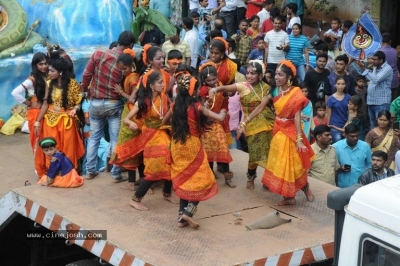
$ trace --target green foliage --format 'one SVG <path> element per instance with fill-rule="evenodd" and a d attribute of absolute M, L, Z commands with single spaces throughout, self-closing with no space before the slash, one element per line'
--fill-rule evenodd
<path fill-rule="evenodd" d="M 331 4 L 329 0 L 314 0 L 309 8 L 307 4 L 305 4 L 305 15 L 308 16 L 312 14 L 312 10 L 314 10 L 320 13 L 327 15 L 335 11 L 338 7 L 332 4 Z"/>
<path fill-rule="evenodd" d="M 131 25 L 133 34 L 137 40 L 142 31 L 151 31 L 156 25 L 167 37 L 172 36 L 176 34 L 176 29 L 174 25 L 159 12 L 157 10 L 151 9 L 147 7 L 139 6 L 141 7 L 134 8 L 135 20 Z"/>

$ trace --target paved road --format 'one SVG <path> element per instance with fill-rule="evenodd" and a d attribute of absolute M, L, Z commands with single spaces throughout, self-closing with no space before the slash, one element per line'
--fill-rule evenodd
<path fill-rule="evenodd" d="M 8 136 L 1 134 L 0 135 L 0 197 L 3 197 L 10 189 L 24 186 L 25 181 L 28 180 L 33 184 L 38 180 L 34 171 L 33 158 L 33 154 L 29 142 L 29 134 L 21 133 L 18 129 L 14 135 Z"/>

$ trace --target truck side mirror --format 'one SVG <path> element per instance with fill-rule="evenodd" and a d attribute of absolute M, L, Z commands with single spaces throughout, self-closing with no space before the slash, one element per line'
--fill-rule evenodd
<path fill-rule="evenodd" d="M 360 184 L 356 184 L 352 186 L 332 191 L 328 193 L 327 198 L 327 207 L 331 209 L 335 210 L 335 218 L 334 241 L 334 260 L 332 265 L 338 266 L 338 263 L 340 250 L 340 246 L 343 228 L 345 215 L 344 207 L 349 203 L 351 197 L 355 192 L 359 188 L 363 186 Z"/>

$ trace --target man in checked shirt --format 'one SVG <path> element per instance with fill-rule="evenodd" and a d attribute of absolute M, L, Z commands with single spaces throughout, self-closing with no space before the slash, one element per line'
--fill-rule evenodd
<path fill-rule="evenodd" d="M 102 138 L 105 124 L 108 121 L 110 140 L 111 152 L 114 148 L 118 137 L 121 121 L 121 115 L 123 107 L 123 102 L 121 96 L 113 89 L 116 84 L 121 82 L 122 74 L 117 65 L 117 59 L 124 49 L 131 48 L 135 42 L 135 38 L 132 32 L 128 31 L 124 31 L 119 35 L 117 47 L 110 49 L 99 49 L 94 52 L 90 59 L 88 64 L 85 69 L 82 78 L 81 88 L 82 92 L 89 92 L 91 100 L 91 104 L 89 110 L 90 126 L 91 134 L 88 140 L 87 149 L 87 161 L 86 165 L 87 173 L 86 180 L 92 179 L 99 174 L 96 170 L 97 162 L 97 154 L 101 138 Z M 111 172 L 114 182 L 118 182 L 123 180 L 121 173 L 121 168 L 114 165 Z M 91 82 L 91 89 L 87 88 Z"/>

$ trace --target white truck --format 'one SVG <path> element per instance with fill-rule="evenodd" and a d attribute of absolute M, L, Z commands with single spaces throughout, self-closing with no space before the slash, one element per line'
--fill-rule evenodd
<path fill-rule="evenodd" d="M 365 186 L 358 185 L 329 192 L 327 201 L 328 207 L 335 210 L 335 230 L 334 261 L 333 265 L 345 266 L 349 265 L 370 266 L 391 266 L 400 265 L 400 176 L 393 176 Z"/>

